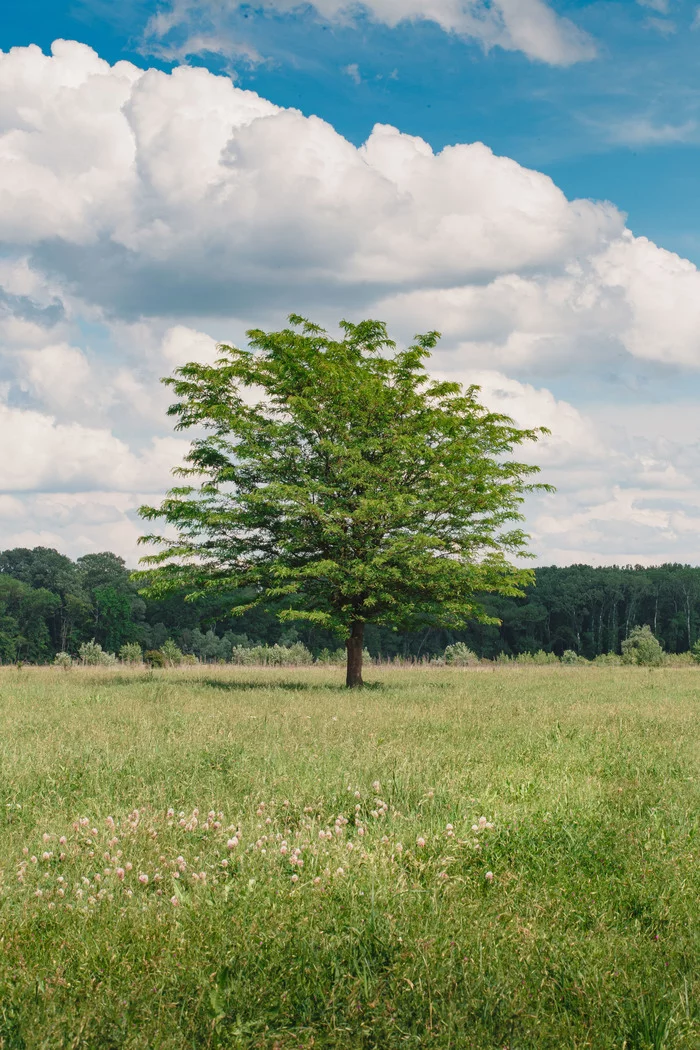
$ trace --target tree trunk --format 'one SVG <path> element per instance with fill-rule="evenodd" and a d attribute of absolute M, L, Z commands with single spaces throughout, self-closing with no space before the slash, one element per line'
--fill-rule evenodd
<path fill-rule="evenodd" d="M 351 632 L 346 644 L 347 648 L 347 663 L 346 686 L 351 688 L 363 687 L 362 670 L 363 654 L 364 622 L 356 621 L 351 624 Z"/>

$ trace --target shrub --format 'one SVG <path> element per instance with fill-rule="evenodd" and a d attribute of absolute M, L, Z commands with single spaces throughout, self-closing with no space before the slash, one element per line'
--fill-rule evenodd
<path fill-rule="evenodd" d="M 542 650 L 539 650 L 533 654 L 532 659 L 534 664 L 539 665 L 545 665 L 558 664 L 559 660 L 555 653 Z"/>
<path fill-rule="evenodd" d="M 697 640 L 690 651 L 692 657 L 695 662 L 700 663 L 700 640 Z"/>
<path fill-rule="evenodd" d="M 73 658 L 66 652 L 62 651 L 57 653 L 53 661 L 54 665 L 62 668 L 66 670 L 70 669 L 73 665 Z"/>
<path fill-rule="evenodd" d="M 297 642 L 289 646 L 276 645 L 238 646 L 232 649 L 231 658 L 233 663 L 241 665 L 288 666 L 307 665 L 313 663 L 313 656 L 303 643 Z"/>
<path fill-rule="evenodd" d="M 179 666 L 183 658 L 183 653 L 172 639 L 167 639 L 161 647 L 160 650 L 167 666 Z"/>
<path fill-rule="evenodd" d="M 445 663 L 452 666 L 467 666 L 476 664 L 479 662 L 476 654 L 463 642 L 457 642 L 446 647 L 444 654 Z"/>
<path fill-rule="evenodd" d="M 576 665 L 582 660 L 575 651 L 568 649 L 563 652 L 561 659 L 561 663 L 564 665 Z"/>
<path fill-rule="evenodd" d="M 91 641 L 82 643 L 79 648 L 79 656 L 82 663 L 89 666 L 110 666 L 116 664 L 116 658 L 113 654 L 103 651 L 102 646 L 93 639 Z"/>
<path fill-rule="evenodd" d="M 598 666 L 619 666 L 622 662 L 621 658 L 616 653 L 612 653 L 601 654 L 597 655 L 592 662 Z"/>
<path fill-rule="evenodd" d="M 165 666 L 165 656 L 161 650 L 149 650 L 144 655 L 144 661 L 150 666 L 154 668 L 156 667 L 161 668 Z"/>
<path fill-rule="evenodd" d="M 664 660 L 664 652 L 662 646 L 653 634 L 649 625 L 633 627 L 628 637 L 622 643 L 622 663 L 628 665 L 649 666 L 660 666 Z"/>
<path fill-rule="evenodd" d="M 326 665 L 341 666 L 345 664 L 347 655 L 345 647 L 342 647 L 332 651 L 325 647 L 318 655 L 315 661 L 321 665 Z"/>
<path fill-rule="evenodd" d="M 143 662 L 143 655 L 141 647 L 139 643 L 133 642 L 122 645 L 119 652 L 119 658 L 123 663 L 136 664 Z"/>

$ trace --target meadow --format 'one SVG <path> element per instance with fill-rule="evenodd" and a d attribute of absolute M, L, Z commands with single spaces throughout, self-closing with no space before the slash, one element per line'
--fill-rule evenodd
<path fill-rule="evenodd" d="M 247 1048 L 497 1048 L 501 1050 L 688 1050 L 700 1046 L 700 813 L 698 789 L 700 671 L 696 668 L 500 667 L 489 669 L 367 669 L 368 689 L 345 691 L 339 670 L 200 667 L 170 670 L 1 668 L 0 673 L 0 1050 Z"/>

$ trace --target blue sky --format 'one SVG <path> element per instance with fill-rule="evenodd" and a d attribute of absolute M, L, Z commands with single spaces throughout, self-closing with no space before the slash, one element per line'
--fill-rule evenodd
<path fill-rule="evenodd" d="M 234 41 L 252 44 L 264 61 L 252 64 L 241 56 L 206 53 L 186 55 L 187 62 L 234 74 L 240 86 L 253 89 L 274 102 L 323 117 L 355 144 L 363 142 L 376 122 L 387 122 L 426 139 L 436 150 L 449 143 L 482 140 L 498 152 L 549 174 L 568 196 L 611 200 L 629 216 L 630 229 L 700 263 L 700 217 L 697 203 L 700 160 L 700 33 L 697 0 L 617 0 L 561 0 L 550 5 L 594 38 L 597 57 L 560 68 L 496 47 L 486 53 L 479 42 L 465 40 L 428 22 L 405 23 L 393 29 L 362 16 L 351 26 L 333 25 L 308 15 L 263 13 L 253 4 L 220 20 Z M 57 36 L 82 40 L 111 62 L 123 58 L 169 70 L 175 63 L 162 53 L 181 45 L 190 29 L 175 29 L 163 41 L 144 35 L 150 17 L 167 6 L 136 0 L 115 4 L 97 0 L 28 0 L 11 6 L 0 23 L 0 49 L 37 42 L 45 50 Z"/>
<path fill-rule="evenodd" d="M 557 494 L 536 497 L 527 506 L 527 523 L 539 561 L 610 563 L 700 562 L 700 424 L 700 221 L 697 208 L 700 141 L 700 0 L 255 0 L 122 0 L 27 0 L 5 12 L 0 27 L 0 441 L 16 451 L 0 465 L 0 546 L 45 544 L 76 554 L 111 547 L 135 562 L 139 503 L 159 498 L 187 444 L 170 429 L 160 377 L 189 358 L 211 359 L 218 341 L 244 341 L 246 327 L 281 325 L 292 310 L 333 326 L 341 316 L 385 318 L 400 343 L 419 330 L 442 329 L 434 371 L 481 385 L 484 400 L 528 426 L 547 425 L 553 434 L 531 453 Z"/>

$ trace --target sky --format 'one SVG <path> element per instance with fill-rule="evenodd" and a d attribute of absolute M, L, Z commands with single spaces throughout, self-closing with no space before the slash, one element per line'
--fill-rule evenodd
<path fill-rule="evenodd" d="M 339 319 L 381 318 L 402 346 L 418 332 L 438 328 L 444 335 L 430 366 L 436 374 L 481 385 L 483 401 L 527 426 L 545 425 L 552 434 L 524 453 L 556 491 L 528 498 L 526 526 L 539 564 L 654 564 L 670 560 L 700 564 L 700 214 L 697 201 L 700 164 L 700 6 L 696 0 L 264 0 L 247 4 L 233 0 L 50 0 L 23 0 L 0 22 L 0 547 L 47 545 L 74 555 L 111 548 L 136 564 L 140 504 L 159 499 L 189 444 L 165 416 L 170 397 L 158 379 L 189 359 L 213 360 L 217 342 L 244 343 L 248 327 L 281 327 L 290 312 L 302 313 L 334 330 Z"/>

